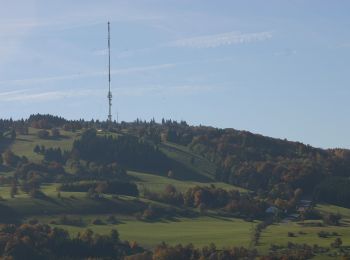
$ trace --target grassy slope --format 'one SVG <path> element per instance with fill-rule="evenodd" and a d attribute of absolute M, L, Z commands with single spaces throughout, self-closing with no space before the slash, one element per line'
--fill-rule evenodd
<path fill-rule="evenodd" d="M 153 192 L 163 192 L 166 185 L 171 184 L 175 186 L 179 191 L 184 191 L 191 187 L 197 186 L 203 186 L 213 184 L 218 187 L 228 190 L 233 189 L 238 190 L 241 192 L 247 192 L 245 189 L 228 184 L 220 182 L 214 182 L 206 183 L 194 181 L 189 181 L 185 180 L 185 181 L 171 179 L 167 177 L 160 176 L 142 173 L 130 171 L 127 173 L 134 178 L 138 186 L 141 193 L 145 188 Z"/>
<path fill-rule="evenodd" d="M 98 207 L 98 203 L 85 198 L 85 194 L 64 192 L 61 193 L 65 200 L 58 200 L 56 188 L 58 184 L 50 184 L 42 187 L 43 192 L 49 196 L 49 199 L 43 200 L 32 199 L 25 194 L 20 192 L 15 199 L 10 199 L 10 188 L 5 186 L 0 187 L 0 196 L 6 200 L 4 203 L 25 215 L 38 214 L 45 214 L 45 212 L 56 213 L 64 213 L 68 212 L 76 207 L 79 209 Z M 29 160 L 38 162 L 42 160 L 42 155 L 35 154 L 33 150 L 36 145 L 43 145 L 47 148 L 52 147 L 59 147 L 63 150 L 70 150 L 74 140 L 78 137 L 79 133 L 61 131 L 62 138 L 42 140 L 37 137 L 38 129 L 30 128 L 29 135 L 19 135 L 13 144 L 9 144 L 12 151 L 21 156 L 26 156 Z M 205 176 L 210 171 L 213 175 L 213 165 L 188 151 L 187 148 L 171 144 L 164 144 L 161 149 L 167 151 L 168 156 L 172 158 L 182 165 L 182 169 L 187 170 L 190 168 L 189 172 L 184 172 L 184 174 L 190 174 L 194 172 L 198 176 L 202 175 Z M 154 191 L 162 191 L 167 184 L 172 183 L 180 190 L 184 190 L 195 185 L 208 185 L 211 183 L 203 183 L 196 181 L 187 181 L 175 180 L 156 175 L 133 172 L 129 172 L 131 176 L 137 179 L 137 183 L 141 189 L 145 187 Z M 222 183 L 213 183 L 217 186 L 227 189 L 233 189 L 237 187 Z M 189 156 L 196 156 L 195 164 L 191 166 Z M 72 195 L 77 198 L 75 200 L 70 198 Z"/>
<path fill-rule="evenodd" d="M 263 252 L 267 252 L 271 244 L 282 245 L 287 245 L 288 241 L 295 243 L 312 245 L 317 244 L 324 247 L 329 247 L 332 242 L 338 237 L 336 236 L 331 236 L 327 238 L 321 238 L 318 236 L 318 232 L 323 231 L 330 232 L 330 233 L 334 232 L 338 233 L 343 242 L 343 246 L 350 246 L 350 209 L 344 208 L 339 207 L 331 205 L 319 205 L 315 208 L 323 212 L 340 213 L 343 219 L 340 226 L 326 226 L 322 227 L 312 226 L 304 226 L 303 222 L 295 223 L 297 222 L 283 223 L 277 224 L 270 226 L 262 232 L 261 242 L 257 249 Z M 295 233 L 296 237 L 287 237 L 288 232 L 292 232 Z M 305 223 L 315 222 L 319 223 L 322 221 L 305 221 Z M 328 256 L 318 256 L 319 259 L 322 259 Z M 299 234 L 299 232 L 303 232 L 306 234 Z"/>
<path fill-rule="evenodd" d="M 61 200 L 54 195 L 50 195 L 44 199 L 34 199 L 23 194 L 13 199 L 7 199 L 1 203 L 8 206 L 17 212 L 20 216 L 29 217 L 35 215 L 69 214 L 82 214 L 111 213 L 109 212 L 124 214 L 134 213 L 144 208 L 138 200 L 133 200 L 121 198 L 111 198 L 110 196 L 102 200 L 94 200 L 86 198 L 84 193 L 74 193 L 74 197 L 68 194 L 63 192 Z"/>
<path fill-rule="evenodd" d="M 195 174 L 209 180 L 214 180 L 216 167 L 215 165 L 206 159 L 192 152 L 191 150 L 184 146 L 178 145 L 173 143 L 165 142 L 167 143 L 162 143 L 161 147 L 160 147 L 162 151 L 174 160 L 178 162 L 186 167 Z M 194 160 L 192 165 L 191 158 L 195 159 Z"/>
<path fill-rule="evenodd" d="M 33 150 L 36 145 L 43 145 L 47 148 L 53 147 L 58 148 L 58 147 L 62 149 L 62 151 L 66 150 L 70 150 L 73 142 L 77 135 L 76 133 L 61 131 L 62 137 L 55 139 L 38 139 L 37 134 L 38 130 L 33 128 L 29 128 L 29 135 L 19 135 L 14 143 L 10 147 L 13 152 L 18 155 L 22 156 L 26 156 L 29 160 L 37 162 L 42 160 L 42 156 L 34 153 Z"/>
<path fill-rule="evenodd" d="M 343 217 L 343 221 L 346 220 L 344 221 L 350 220 L 350 210 L 349 208 L 345 208 L 333 205 L 325 204 L 320 204 L 315 208 L 318 210 L 322 212 L 329 213 L 333 213 L 337 214 L 338 213 Z"/>
<path fill-rule="evenodd" d="M 105 223 L 108 215 L 84 215 L 83 220 L 87 225 L 83 227 L 79 227 L 58 225 L 53 226 L 62 227 L 68 230 L 73 235 L 88 228 L 100 234 L 108 234 L 113 228 L 118 230 L 122 239 L 136 241 L 143 246 L 148 247 L 153 247 L 163 241 L 170 244 L 176 244 L 180 243 L 185 244 L 192 243 L 197 246 L 202 246 L 207 245 L 212 242 L 221 247 L 229 247 L 233 245 L 242 246 L 248 246 L 250 241 L 252 227 L 256 224 L 237 219 L 215 218 L 211 217 L 187 218 L 179 218 L 170 221 L 166 220 L 155 222 L 148 222 L 140 221 L 130 217 L 121 216 L 117 216 L 119 223 L 115 225 L 108 224 L 104 225 L 96 225 L 90 224 L 93 219 L 99 218 Z M 58 217 L 56 217 L 44 218 L 40 218 L 44 222 Z"/>
<path fill-rule="evenodd" d="M 304 243 L 311 245 L 318 244 L 318 245 L 327 247 L 335 240 L 336 236 L 334 236 L 327 238 L 322 238 L 318 237 L 317 233 L 321 231 L 332 232 L 337 232 L 340 236 L 345 246 L 350 246 L 350 228 L 346 226 L 339 226 L 311 227 L 307 227 L 300 224 L 301 223 L 289 222 L 291 223 L 278 224 L 270 226 L 263 232 L 261 242 L 260 249 L 266 251 L 271 244 L 286 245 L 289 241 L 295 243 L 303 244 Z M 296 237 L 287 237 L 288 232 L 292 232 L 295 233 Z M 301 231 L 307 234 L 297 234 Z M 309 220 L 304 223 L 310 222 Z"/>

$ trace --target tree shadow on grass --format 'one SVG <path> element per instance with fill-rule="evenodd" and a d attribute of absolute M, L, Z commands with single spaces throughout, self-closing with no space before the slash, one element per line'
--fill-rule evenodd
<path fill-rule="evenodd" d="M 0 223 L 13 224 L 19 223 L 20 217 L 18 213 L 14 210 L 13 209 L 6 205 L 0 204 Z"/>
<path fill-rule="evenodd" d="M 21 138 L 16 138 L 17 141 L 25 142 L 29 142 L 31 143 L 34 141 L 32 140 Z"/>
<path fill-rule="evenodd" d="M 60 201 L 49 196 L 46 195 L 44 196 L 36 199 L 42 200 L 56 205 L 63 205 L 63 204 L 59 202 Z"/>
<path fill-rule="evenodd" d="M 0 142 L 0 153 L 2 153 L 8 149 L 9 147 L 13 142 L 13 140 L 12 139 L 4 138 L 5 139 L 1 139 Z"/>
<path fill-rule="evenodd" d="M 12 171 L 15 170 L 10 167 L 4 165 L 0 165 L 0 172 L 1 172 L 7 173 Z"/>

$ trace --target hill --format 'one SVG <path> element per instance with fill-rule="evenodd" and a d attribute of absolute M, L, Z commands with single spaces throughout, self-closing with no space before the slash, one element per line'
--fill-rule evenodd
<path fill-rule="evenodd" d="M 158 244 L 164 240 L 168 246 L 160 245 L 161 250 L 180 250 L 176 243 L 191 243 L 207 252 L 204 246 L 214 242 L 218 247 L 243 246 L 242 255 L 277 256 L 291 254 L 296 257 L 315 255 L 322 257 L 340 253 L 349 254 L 348 215 L 350 161 L 349 151 L 340 149 L 324 150 L 299 143 L 267 137 L 242 131 L 201 126 L 190 126 L 185 122 L 165 120 L 161 123 L 140 121 L 116 123 L 78 120 L 72 121 L 49 115 L 34 115 L 24 121 L 0 120 L 0 191 L 1 223 L 38 223 L 55 228 L 62 228 L 74 237 L 90 229 L 98 236 L 107 236 L 111 229 L 117 229 L 122 239 L 136 240 L 142 247 L 153 250 L 160 250 Z M 330 246 L 336 238 L 341 239 L 343 244 L 340 249 Z M 211 245 L 210 250 L 222 252 Z"/>

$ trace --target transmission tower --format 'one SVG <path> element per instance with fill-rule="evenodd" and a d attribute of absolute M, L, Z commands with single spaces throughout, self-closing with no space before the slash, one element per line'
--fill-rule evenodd
<path fill-rule="evenodd" d="M 111 83 L 111 71 L 110 66 L 111 68 L 110 55 L 110 22 L 108 22 L 108 79 L 109 89 L 107 99 L 108 97 L 109 112 L 108 117 L 108 121 L 111 122 L 112 122 L 112 100 Z"/>

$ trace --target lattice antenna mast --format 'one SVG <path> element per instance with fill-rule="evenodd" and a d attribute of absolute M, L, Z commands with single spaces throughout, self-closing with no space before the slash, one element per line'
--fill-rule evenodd
<path fill-rule="evenodd" d="M 110 66 L 111 68 L 110 53 L 110 22 L 108 22 L 108 81 L 109 85 L 108 98 L 109 109 L 108 120 L 110 122 L 112 122 L 112 100 L 111 83 L 111 71 Z"/>

